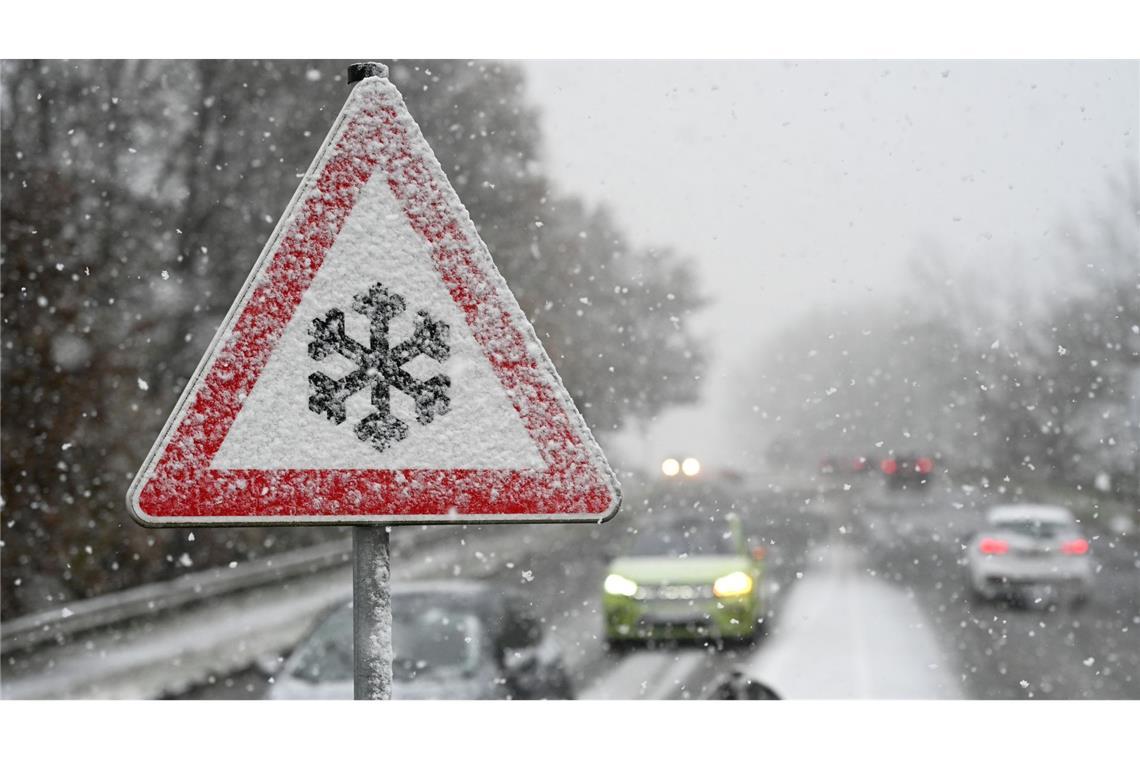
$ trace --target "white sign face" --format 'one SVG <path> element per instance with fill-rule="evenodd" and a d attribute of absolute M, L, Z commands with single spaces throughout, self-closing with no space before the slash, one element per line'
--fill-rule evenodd
<path fill-rule="evenodd" d="M 491 469 L 545 470 L 546 466 L 506 393 L 432 265 L 428 243 L 411 229 L 383 175 L 374 175 L 365 186 L 343 230 L 337 238 L 210 465 L 222 469 Z M 392 349 L 412 337 L 416 312 L 421 309 L 448 326 L 448 358 L 439 362 L 420 354 L 402 366 L 413 378 L 422 381 L 441 373 L 449 379 L 447 412 L 418 427 L 415 402 L 409 394 L 395 389 L 389 391 L 391 414 L 408 425 L 407 438 L 379 450 L 372 442 L 347 433 L 345 428 L 375 412 L 367 386 L 345 399 L 346 421 L 338 426 L 318 413 L 296 414 L 309 406 L 311 372 L 321 372 L 340 379 L 358 368 L 354 361 L 339 351 L 318 362 L 308 355 L 312 322 L 336 308 L 343 312 L 347 337 L 366 347 L 370 342 L 370 320 L 350 308 L 363 283 L 377 283 L 406 301 L 406 311 L 388 322 L 386 339 Z"/>
<path fill-rule="evenodd" d="M 145 524 L 378 523 L 605 520 L 615 513 L 621 496 L 611 470 L 395 88 L 386 80 L 374 76 L 358 83 L 128 495 L 132 515 Z"/>

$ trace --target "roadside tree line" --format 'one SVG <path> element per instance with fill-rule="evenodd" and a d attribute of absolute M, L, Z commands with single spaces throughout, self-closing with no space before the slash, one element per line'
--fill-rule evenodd
<path fill-rule="evenodd" d="M 221 321 L 346 96 L 345 61 L 23 61 L 2 63 L 2 149 L 3 489 L 3 617 L 172 575 L 189 567 L 239 560 L 321 538 L 320 529 L 142 530 L 127 518 L 123 493 Z M 543 171 L 541 126 L 520 67 L 491 62 L 397 61 L 390 72 L 584 415 L 601 436 L 695 397 L 704 356 L 686 321 L 704 303 L 689 260 L 674 250 L 634 246 L 608 211 L 559 188 Z"/>
<path fill-rule="evenodd" d="M 954 255 L 930 243 L 909 263 L 910 283 L 901 297 L 815 310 L 760 347 L 740 371 L 750 379 L 740 403 L 753 410 L 753 424 L 742 426 L 741 446 L 775 466 L 814 468 L 827 456 L 855 456 L 895 451 L 937 454 L 944 467 L 966 478 L 1046 483 L 1110 493 L 1122 499 L 1140 499 L 1140 179 L 1131 167 L 1108 181 L 1108 205 L 1059 225 L 1063 242 L 1051 255 L 1033 251 L 1011 258 L 1013 265 L 982 268 L 957 261 Z"/>

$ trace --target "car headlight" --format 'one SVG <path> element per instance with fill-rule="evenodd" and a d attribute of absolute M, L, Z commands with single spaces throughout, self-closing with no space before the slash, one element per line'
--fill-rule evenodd
<path fill-rule="evenodd" d="M 713 585 L 713 594 L 718 597 L 739 596 L 751 592 L 753 588 L 753 579 L 749 574 L 742 571 L 737 571 L 716 579 Z"/>
<path fill-rule="evenodd" d="M 638 584 L 634 581 L 618 574 L 609 574 L 604 581 L 604 589 L 607 594 L 631 597 L 635 595 L 638 589 Z"/>

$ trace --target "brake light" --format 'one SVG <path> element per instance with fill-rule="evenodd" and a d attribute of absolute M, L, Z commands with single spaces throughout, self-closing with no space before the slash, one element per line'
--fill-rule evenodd
<path fill-rule="evenodd" d="M 922 457 L 917 460 L 916 465 L 917 471 L 921 474 L 928 474 L 932 472 L 933 466 L 933 462 L 930 458 Z"/>
<path fill-rule="evenodd" d="M 1009 546 L 1008 541 L 992 538 L 983 538 L 979 544 L 980 551 L 984 554 L 1007 554 Z"/>
<path fill-rule="evenodd" d="M 1061 548 L 1062 553 L 1070 555 L 1085 555 L 1088 551 L 1089 545 L 1087 540 L 1081 538 L 1065 542 Z"/>
<path fill-rule="evenodd" d="M 882 462 L 880 466 L 883 473 L 889 475 L 893 475 L 897 470 L 897 462 L 892 459 L 887 459 Z"/>

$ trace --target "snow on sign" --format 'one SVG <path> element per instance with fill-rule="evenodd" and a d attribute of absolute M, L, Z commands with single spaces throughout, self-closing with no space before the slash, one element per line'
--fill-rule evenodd
<path fill-rule="evenodd" d="M 147 525 L 307 523 L 447 523 L 488 521 L 602 521 L 615 514 L 620 499 L 617 481 L 394 85 L 376 75 L 358 82 L 129 492 L 132 516 Z"/>

